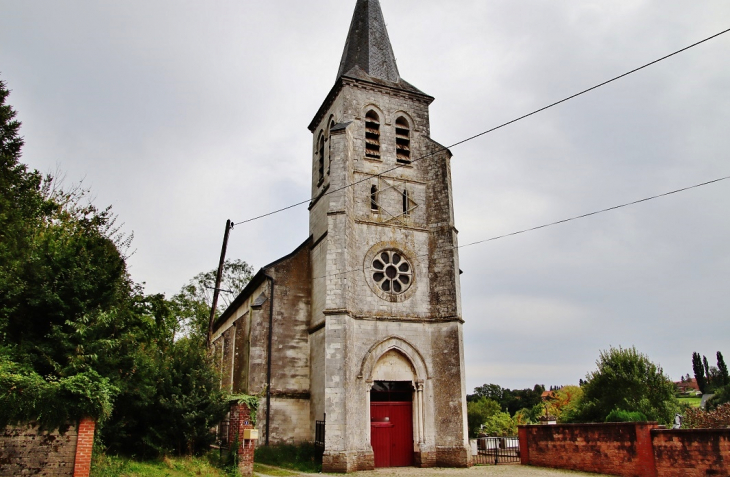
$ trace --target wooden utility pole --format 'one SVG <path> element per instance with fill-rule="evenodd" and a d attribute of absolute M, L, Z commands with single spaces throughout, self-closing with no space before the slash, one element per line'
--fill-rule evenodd
<path fill-rule="evenodd" d="M 213 292 L 213 297 L 209 321 L 207 344 L 209 348 L 212 338 L 213 327 L 219 294 L 222 275 L 225 259 L 228 239 L 230 230 L 233 228 L 233 223 L 231 220 L 227 220 L 219 264 L 217 272 L 215 286 Z"/>

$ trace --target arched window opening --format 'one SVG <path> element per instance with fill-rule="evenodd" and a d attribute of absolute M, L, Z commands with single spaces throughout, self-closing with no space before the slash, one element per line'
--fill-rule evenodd
<path fill-rule="evenodd" d="M 411 162 L 410 139 L 410 127 L 406 119 L 400 116 L 396 121 L 396 156 L 397 162 L 407 164 Z"/>
<path fill-rule="evenodd" d="M 366 131 L 366 157 L 377 159 L 381 158 L 380 149 L 380 120 L 377 114 L 371 110 L 366 115 L 365 127 Z"/>
<path fill-rule="evenodd" d="M 332 155 L 331 151 L 332 143 L 331 138 L 332 140 L 332 130 L 335 126 L 335 122 L 331 121 L 329 129 L 329 147 L 328 145 L 329 158 L 327 166 L 327 175 L 329 176 L 331 171 Z"/>
<path fill-rule="evenodd" d="M 318 183 L 321 184 L 324 180 L 324 163 L 325 159 L 324 154 L 324 137 L 320 136 L 318 151 L 318 176 L 319 178 Z"/>
<path fill-rule="evenodd" d="M 371 210 L 375 212 L 379 211 L 378 198 L 378 188 L 376 185 L 372 185 L 371 188 L 370 198 L 370 202 Z"/>
<path fill-rule="evenodd" d="M 402 211 L 404 216 L 409 216 L 410 214 L 410 201 L 409 194 L 407 189 L 404 189 L 402 193 Z"/>

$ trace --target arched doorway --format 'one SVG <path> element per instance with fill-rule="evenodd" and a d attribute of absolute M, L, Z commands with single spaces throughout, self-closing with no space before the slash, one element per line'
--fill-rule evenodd
<path fill-rule="evenodd" d="M 382 355 L 374 366 L 372 374 L 372 386 L 370 390 L 370 412 L 371 442 L 373 450 L 375 467 L 401 467 L 414 465 L 414 383 L 416 374 L 412 364 L 402 353 L 392 349 Z"/>

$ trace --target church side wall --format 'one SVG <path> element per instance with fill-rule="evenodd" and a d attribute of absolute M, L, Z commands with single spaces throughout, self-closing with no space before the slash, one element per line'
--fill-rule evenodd
<path fill-rule="evenodd" d="M 311 243 L 307 243 L 293 256 L 276 264 L 267 271 L 274 280 L 274 304 L 272 346 L 271 353 L 272 370 L 271 381 L 271 419 L 269 440 L 270 444 L 312 441 L 313 437 L 309 423 L 310 411 L 310 366 L 309 329 L 311 304 L 311 284 L 310 249 Z"/>

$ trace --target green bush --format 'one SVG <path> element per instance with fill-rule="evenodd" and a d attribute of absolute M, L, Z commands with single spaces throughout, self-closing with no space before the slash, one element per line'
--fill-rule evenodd
<path fill-rule="evenodd" d="M 582 387 L 584 395 L 569 418 L 571 422 L 605 422 L 608 415 L 614 410 L 618 409 L 642 413 L 647 419 L 667 425 L 672 423 L 675 413 L 679 411 L 679 403 L 674 396 L 675 387 L 673 383 L 664 373 L 662 368 L 650 361 L 648 357 L 633 348 L 612 348 L 601 352 L 597 361 L 597 369 L 587 375 L 587 379 Z"/>
<path fill-rule="evenodd" d="M 606 418 L 606 422 L 647 422 L 648 420 L 646 416 L 642 413 L 637 411 L 628 411 L 617 409 L 612 410 Z"/>
<path fill-rule="evenodd" d="M 467 412 L 468 430 L 470 437 L 477 437 L 477 433 L 479 432 L 481 425 L 485 424 L 489 417 L 501 411 L 499 404 L 494 400 L 482 397 L 475 401 L 467 402 Z"/>
<path fill-rule="evenodd" d="M 284 444 L 256 447 L 254 458 L 255 462 L 294 470 L 301 472 L 314 473 L 321 472 L 321 465 L 317 456 L 317 451 L 313 443 L 307 442 L 294 445 Z"/>

